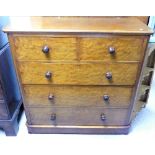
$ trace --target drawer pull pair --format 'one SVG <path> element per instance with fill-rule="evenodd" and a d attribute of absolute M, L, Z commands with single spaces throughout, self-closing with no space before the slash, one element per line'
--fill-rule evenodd
<path fill-rule="evenodd" d="M 109 101 L 109 98 L 111 98 L 107 95 L 104 95 L 103 97 L 104 101 L 107 101 L 105 102 Z M 48 98 L 49 100 L 53 100 L 54 99 L 54 95 L 53 94 L 49 94 Z"/>
<path fill-rule="evenodd" d="M 53 121 L 56 120 L 56 115 L 57 114 L 53 113 L 51 114 L 51 118 L 49 118 Z M 101 113 L 100 117 L 102 121 L 105 121 L 106 119 L 106 117 L 104 113 Z"/>
<path fill-rule="evenodd" d="M 52 75 L 53 74 L 49 71 L 48 70 L 45 74 L 45 76 L 47 79 L 51 79 Z M 112 73 L 111 72 L 107 72 L 105 75 L 108 80 L 111 80 L 112 78 Z"/>
<path fill-rule="evenodd" d="M 42 49 L 42 52 L 46 54 L 48 54 L 50 49 L 49 48 L 46 44 Z M 110 54 L 115 54 L 115 48 L 113 47 L 109 47 L 109 49 L 108 49 Z"/>

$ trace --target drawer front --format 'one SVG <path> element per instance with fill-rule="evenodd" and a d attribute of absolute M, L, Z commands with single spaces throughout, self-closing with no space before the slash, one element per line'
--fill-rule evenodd
<path fill-rule="evenodd" d="M 65 38 L 55 37 L 45 36 L 47 37 L 39 36 L 16 36 L 15 38 L 15 42 L 17 59 L 22 60 L 76 60 L 78 59 L 83 60 L 92 60 L 113 61 L 139 61 L 141 57 L 142 52 L 141 49 L 143 42 L 143 37 L 135 37 L 137 36 L 132 37 L 128 36 L 126 37 L 124 36 L 114 37 L 108 36 L 110 37 L 95 38 L 97 37 L 89 38 Z M 115 49 L 115 53 L 110 55 L 109 50 L 110 47 L 112 47 Z M 44 47 L 44 46 L 48 47 L 49 51 L 44 52 L 42 51 Z"/>
<path fill-rule="evenodd" d="M 62 84 L 83 85 L 134 85 L 136 80 L 137 73 L 138 67 L 138 63 L 110 63 L 112 64 L 96 63 L 92 64 L 88 63 L 72 64 L 68 63 L 64 64 L 49 63 L 33 62 L 21 62 L 23 63 L 19 63 L 19 69 L 23 85 L 24 84 Z M 109 78 L 109 73 L 112 74 L 112 78 L 108 80 L 107 75 Z M 48 78 L 44 77 L 47 76 L 48 74 Z M 49 78 L 49 74 L 50 72 L 50 76 Z"/>
<path fill-rule="evenodd" d="M 18 60 L 76 60 L 77 55 L 76 52 L 77 48 L 76 47 L 76 38 L 58 38 L 35 36 L 17 36 L 15 37 L 16 55 Z M 48 52 L 47 48 L 48 46 L 49 50 Z M 44 47 L 44 51 L 43 53 L 43 49 Z M 46 45 L 46 50 L 45 48 Z"/>
<path fill-rule="evenodd" d="M 0 100 L 0 120 L 3 120 L 8 119 L 8 114 L 5 104 L 4 100 Z"/>
<path fill-rule="evenodd" d="M 143 42 L 143 38 L 141 37 L 132 37 L 126 36 L 128 37 L 115 37 L 97 38 L 82 38 L 80 42 L 80 60 L 96 60 L 115 61 L 140 61 L 142 53 L 142 50 L 141 50 Z"/>
<path fill-rule="evenodd" d="M 41 106 L 39 107 L 48 106 L 94 106 L 113 107 L 117 107 L 119 106 L 124 107 L 128 107 L 130 103 L 132 92 L 132 87 L 109 87 L 103 86 L 105 87 L 99 86 L 51 86 L 29 85 L 25 85 L 23 88 L 24 91 L 25 101 L 26 106 L 36 107 Z"/>
<path fill-rule="evenodd" d="M 62 107 L 64 108 L 29 108 L 29 112 L 31 119 L 31 124 L 34 125 L 68 125 L 66 126 L 72 125 L 74 126 L 79 125 L 83 126 L 90 125 L 101 125 L 99 126 L 106 125 L 127 125 L 128 110 L 126 109 L 106 109 L 99 107 L 90 107 L 92 108 L 84 107 L 77 107 L 71 108 L 73 107 L 66 107 L 68 108 Z"/>

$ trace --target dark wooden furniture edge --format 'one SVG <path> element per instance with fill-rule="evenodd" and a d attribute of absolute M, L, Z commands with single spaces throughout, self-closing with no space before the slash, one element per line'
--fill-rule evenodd
<path fill-rule="evenodd" d="M 19 129 L 19 121 L 23 111 L 22 99 L 19 104 L 18 105 L 18 106 L 15 111 L 11 119 L 7 120 L 0 120 L 0 128 L 2 128 L 5 132 L 6 136 L 16 136 Z"/>
<path fill-rule="evenodd" d="M 28 130 L 29 133 L 38 134 L 69 134 L 128 134 L 129 132 L 130 125 L 124 126 L 56 126 L 48 125 L 50 126 L 38 125 L 30 125 L 27 123 L 26 123 Z"/>

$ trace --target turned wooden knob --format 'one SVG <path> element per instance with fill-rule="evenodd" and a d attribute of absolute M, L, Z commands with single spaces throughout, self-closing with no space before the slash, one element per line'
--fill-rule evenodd
<path fill-rule="evenodd" d="M 106 75 L 105 75 L 108 80 L 111 80 L 112 78 L 112 73 L 111 72 L 107 72 Z"/>
<path fill-rule="evenodd" d="M 48 98 L 49 100 L 53 100 L 54 99 L 54 95 L 53 94 L 49 94 Z"/>
<path fill-rule="evenodd" d="M 51 115 L 51 120 L 56 120 L 56 114 L 54 113 L 52 114 Z"/>
<path fill-rule="evenodd" d="M 109 101 L 109 96 L 108 95 L 104 95 L 103 97 L 104 101 Z"/>
<path fill-rule="evenodd" d="M 109 47 L 109 49 L 108 49 L 110 54 L 115 54 L 115 48 L 113 47 Z"/>
<path fill-rule="evenodd" d="M 53 74 L 49 71 L 48 70 L 45 74 L 45 76 L 47 79 L 51 79 L 52 75 Z"/>
<path fill-rule="evenodd" d="M 49 52 L 49 48 L 46 44 L 44 47 L 43 45 L 42 51 L 43 53 L 48 54 Z"/>
<path fill-rule="evenodd" d="M 104 113 L 101 113 L 100 117 L 102 121 L 105 121 L 106 119 L 106 117 Z"/>

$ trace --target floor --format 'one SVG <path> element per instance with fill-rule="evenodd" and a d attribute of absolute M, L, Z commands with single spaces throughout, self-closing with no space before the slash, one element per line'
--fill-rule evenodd
<path fill-rule="evenodd" d="M 32 150 L 36 154 L 43 154 L 45 155 L 54 153 L 61 154 L 77 154 L 84 153 L 89 155 L 93 154 L 97 155 L 98 154 L 114 154 L 119 153 L 119 155 L 124 154 L 146 154 L 148 155 L 155 154 L 154 146 L 155 144 L 155 77 L 154 75 L 152 87 L 150 93 L 150 95 L 147 106 L 139 113 L 134 121 L 133 121 L 131 130 L 128 135 L 93 135 L 59 134 L 28 134 L 25 124 L 26 120 L 24 113 L 20 122 L 20 127 L 18 135 L 15 137 L 6 137 L 3 131 L 0 131 L 0 154 L 4 153 L 5 154 L 16 154 L 16 155 L 24 153 L 25 154 L 32 154 Z"/>

